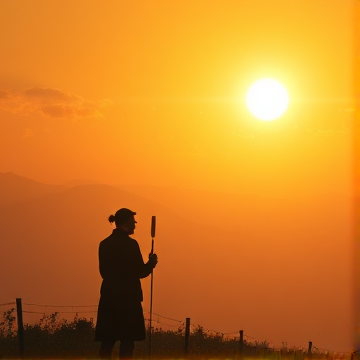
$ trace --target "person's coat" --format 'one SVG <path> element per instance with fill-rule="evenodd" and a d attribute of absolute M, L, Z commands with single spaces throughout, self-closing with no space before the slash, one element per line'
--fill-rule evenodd
<path fill-rule="evenodd" d="M 122 229 L 116 228 L 110 236 L 102 241 L 99 247 L 99 266 L 100 274 L 103 280 L 101 286 L 97 320 L 95 332 L 95 341 L 118 340 L 125 340 L 135 341 L 144 340 L 146 335 L 142 306 L 143 297 L 140 279 L 148 276 L 152 272 L 152 267 L 149 262 L 144 263 L 137 241 L 131 238 Z"/>

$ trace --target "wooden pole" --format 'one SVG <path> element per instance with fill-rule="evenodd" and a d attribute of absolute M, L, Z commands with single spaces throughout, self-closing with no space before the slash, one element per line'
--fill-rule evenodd
<path fill-rule="evenodd" d="M 152 358 L 152 316 L 153 298 L 153 269 L 151 272 L 151 286 L 150 305 L 150 309 L 149 328 L 149 359 L 151 360 Z M 154 240 L 153 238 L 152 240 L 152 247 L 151 254 L 153 254 Z"/>
<path fill-rule="evenodd" d="M 186 318 L 185 335 L 185 356 L 187 356 L 189 352 L 189 345 L 190 329 L 190 318 Z"/>
<path fill-rule="evenodd" d="M 150 304 L 150 310 L 149 329 L 149 359 L 151 360 L 152 358 L 152 317 L 153 297 L 153 269 L 151 272 L 151 285 Z M 154 251 L 154 240 L 156 228 L 156 216 L 152 216 L 151 223 L 151 235 L 152 239 L 151 252 L 150 254 L 152 255 Z"/>
<path fill-rule="evenodd" d="M 24 332 L 23 326 L 22 307 L 22 302 L 21 298 L 16 298 L 17 317 L 18 333 L 19 353 L 21 359 L 25 358 L 24 357 L 24 341 L 23 330 Z"/>
<path fill-rule="evenodd" d="M 313 342 L 309 341 L 308 354 L 308 355 L 311 360 L 312 356 L 312 343 Z"/>
<path fill-rule="evenodd" d="M 240 359 L 244 358 L 243 357 L 243 330 L 240 330 L 239 333 L 240 334 L 239 341 L 239 351 Z"/>

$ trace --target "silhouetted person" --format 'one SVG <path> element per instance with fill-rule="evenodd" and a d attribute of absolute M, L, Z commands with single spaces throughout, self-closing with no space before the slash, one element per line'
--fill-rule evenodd
<path fill-rule="evenodd" d="M 136 222 L 134 217 L 136 213 L 126 208 L 122 208 L 108 218 L 110 223 L 115 222 L 116 228 L 110 236 L 100 242 L 99 251 L 99 265 L 100 273 L 103 279 L 100 292 L 100 297 L 95 334 L 95 341 L 101 341 L 100 352 L 100 359 L 111 359 L 112 350 L 116 341 L 120 340 L 119 358 L 131 358 L 134 350 L 134 342 L 144 340 L 146 336 L 142 305 L 143 297 L 140 279 L 148 276 L 156 265 L 158 260 L 156 254 L 150 254 L 148 263 L 144 263 L 137 241 L 129 237 L 134 231 Z"/>

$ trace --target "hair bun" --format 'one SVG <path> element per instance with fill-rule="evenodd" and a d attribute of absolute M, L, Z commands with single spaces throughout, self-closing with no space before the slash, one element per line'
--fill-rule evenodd
<path fill-rule="evenodd" d="M 114 215 L 110 215 L 108 219 L 109 222 L 111 223 L 115 222 L 115 216 Z"/>

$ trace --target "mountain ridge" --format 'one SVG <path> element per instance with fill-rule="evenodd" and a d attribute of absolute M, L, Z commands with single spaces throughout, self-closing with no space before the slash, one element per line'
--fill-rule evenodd
<path fill-rule="evenodd" d="M 0 206 L 6 206 L 16 204 L 25 201 L 34 199 L 40 196 L 63 191 L 67 189 L 67 187 L 63 185 L 55 185 L 42 183 L 28 178 L 23 176 L 18 175 L 12 172 L 8 172 L 4 173 L 0 173 Z"/>

